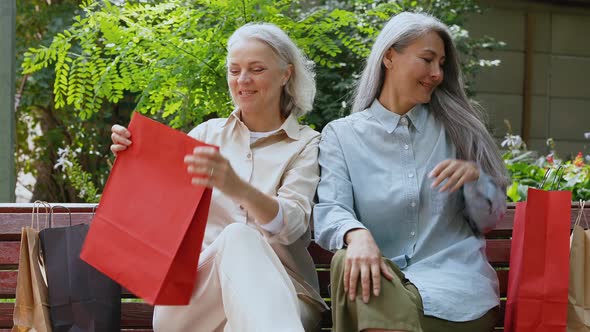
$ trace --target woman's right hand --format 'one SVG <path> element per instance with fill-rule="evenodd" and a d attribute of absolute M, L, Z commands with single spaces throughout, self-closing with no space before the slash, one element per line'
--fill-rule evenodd
<path fill-rule="evenodd" d="M 113 143 L 110 148 L 114 155 L 116 156 L 118 152 L 126 150 L 128 146 L 132 144 L 131 139 L 130 141 L 131 134 L 128 129 L 120 125 L 116 124 L 111 127 L 111 139 Z"/>
<path fill-rule="evenodd" d="M 365 229 L 354 229 L 346 233 L 345 240 L 348 246 L 346 256 L 344 270 L 344 288 L 345 292 L 349 293 L 349 298 L 352 302 L 356 297 L 357 283 L 360 278 L 362 293 L 362 299 L 364 303 L 368 303 L 370 296 L 371 282 L 373 286 L 373 293 L 376 297 L 380 294 L 381 286 L 381 273 L 388 280 L 393 280 L 393 272 L 383 259 L 380 251 L 374 239 L 369 231 Z"/>

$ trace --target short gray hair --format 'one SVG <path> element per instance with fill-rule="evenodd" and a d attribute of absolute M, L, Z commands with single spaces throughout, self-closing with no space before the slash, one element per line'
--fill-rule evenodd
<path fill-rule="evenodd" d="M 297 118 L 311 111 L 316 92 L 314 65 L 295 44 L 283 30 L 273 24 L 267 23 L 248 23 L 235 31 L 228 40 L 227 46 L 228 52 L 236 42 L 243 40 L 252 39 L 258 40 L 270 46 L 286 69 L 290 63 L 293 67 L 293 71 L 291 76 L 287 83 L 284 87 L 281 96 L 280 106 L 282 115 L 287 118 L 292 112 Z"/>
<path fill-rule="evenodd" d="M 400 52 L 417 39 L 431 32 L 436 32 L 444 42 L 446 59 L 443 68 L 444 75 L 443 82 L 433 91 L 429 107 L 435 117 L 443 123 L 447 133 L 456 147 L 459 159 L 474 161 L 487 173 L 494 177 L 498 184 L 503 187 L 507 185 L 506 169 L 496 144 L 486 128 L 484 112 L 476 103 L 470 101 L 465 93 L 463 79 L 458 54 L 449 30 L 445 24 L 428 14 L 404 12 L 391 18 L 380 33 L 375 42 L 360 79 L 357 84 L 353 100 L 352 112 L 358 112 L 368 108 L 374 99 L 378 97 L 384 82 L 384 71 L 383 58 L 386 52 L 390 48 Z"/>

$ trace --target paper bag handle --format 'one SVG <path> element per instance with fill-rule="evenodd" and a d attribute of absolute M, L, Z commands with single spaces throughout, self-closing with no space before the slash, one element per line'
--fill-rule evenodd
<path fill-rule="evenodd" d="M 559 181 L 563 175 L 564 171 L 564 168 L 560 165 L 559 165 L 555 174 L 555 176 L 549 190 L 555 190 L 559 189 Z M 547 180 L 549 180 L 551 171 L 554 168 L 548 168 L 538 189 L 543 189 L 544 186 Z M 561 171 L 561 176 L 560 174 Z"/>
<path fill-rule="evenodd" d="M 579 225 L 582 217 L 583 215 L 586 226 L 586 229 L 590 228 L 585 213 L 584 214 L 585 201 L 580 199 L 579 203 L 580 205 L 580 210 L 576 219 L 575 224 L 575 225 Z"/>
<path fill-rule="evenodd" d="M 53 209 L 57 207 L 59 207 L 63 208 L 67 210 L 69 215 L 69 226 L 72 226 L 72 219 L 71 210 L 68 208 L 62 205 L 53 205 L 55 206 L 51 206 L 49 221 L 49 228 L 52 228 L 53 215 L 54 213 Z"/>
<path fill-rule="evenodd" d="M 49 213 L 48 215 L 49 209 L 47 208 L 51 208 L 50 204 L 48 202 L 44 201 L 36 200 L 33 204 L 32 217 L 31 224 L 31 228 L 35 228 L 34 226 L 35 216 L 36 218 L 37 225 L 36 229 L 39 230 L 40 228 L 39 216 L 40 212 L 39 210 L 41 206 L 43 206 L 45 210 L 45 226 L 46 228 L 49 224 Z"/>

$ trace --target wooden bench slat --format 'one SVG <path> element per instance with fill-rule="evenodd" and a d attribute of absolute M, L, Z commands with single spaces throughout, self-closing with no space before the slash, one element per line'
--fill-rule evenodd
<path fill-rule="evenodd" d="M 122 303 L 122 309 L 121 324 L 122 328 L 133 329 L 139 328 L 140 329 L 151 329 L 153 311 L 153 307 L 144 303 Z M 0 328 L 11 328 L 13 325 L 12 315 L 14 310 L 14 303 L 0 303 Z"/>
<path fill-rule="evenodd" d="M 31 215 L 24 213 L 4 213 L 0 208 L 0 225 L 2 225 L 0 233 L 0 240 L 6 241 L 9 240 L 20 240 L 20 236 L 22 228 L 31 226 Z M 68 213 L 56 213 L 53 217 L 52 227 L 61 227 L 68 226 L 70 217 Z M 87 223 L 91 222 L 93 215 L 92 213 L 72 213 L 72 225 Z M 41 215 L 39 219 L 39 229 L 44 229 L 48 226 L 43 215 Z M 35 220 L 34 227 L 37 228 L 37 224 Z"/>
<path fill-rule="evenodd" d="M 18 265 L 19 261 L 20 247 L 20 241 L 4 241 L 0 243 L 0 266 L 5 265 Z"/>
<path fill-rule="evenodd" d="M 15 298 L 16 288 L 17 283 L 18 271 L 14 270 L 12 271 L 0 271 L 0 298 L 6 298 L 11 299 Z M 125 288 L 122 288 L 121 298 L 136 298 L 136 296 Z"/>

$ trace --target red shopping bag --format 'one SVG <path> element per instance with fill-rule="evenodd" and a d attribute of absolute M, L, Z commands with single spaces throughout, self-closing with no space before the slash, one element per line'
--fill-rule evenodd
<path fill-rule="evenodd" d="M 211 198 L 211 189 L 193 185 L 183 160 L 194 148 L 205 144 L 155 121 L 135 113 L 129 126 L 133 143 L 125 152 L 119 153 L 106 185 L 98 208 L 85 241 L 80 257 L 94 267 L 152 305 L 188 305 L 196 280 L 197 266 L 202 244 Z"/>
<path fill-rule="evenodd" d="M 565 332 L 567 319 L 569 270 L 569 239 L 571 211 L 571 191 L 546 191 L 529 188 L 527 202 L 517 203 L 514 221 L 514 225 L 511 245 L 510 264 L 505 320 L 505 332 Z"/>

